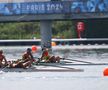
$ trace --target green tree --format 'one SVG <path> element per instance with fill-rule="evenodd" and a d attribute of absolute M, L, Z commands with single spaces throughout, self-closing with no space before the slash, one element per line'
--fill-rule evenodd
<path fill-rule="evenodd" d="M 18 23 L 18 22 L 16 23 L 0 23 L 0 39 L 30 39 L 34 37 L 39 38 L 40 38 L 40 23 L 38 22 L 22 22 Z M 75 29 L 73 25 L 73 22 L 71 21 L 54 21 L 52 25 L 52 27 L 53 37 L 57 37 L 58 36 L 62 37 L 63 35 L 63 38 L 72 38 L 76 37 L 76 34 Z"/>

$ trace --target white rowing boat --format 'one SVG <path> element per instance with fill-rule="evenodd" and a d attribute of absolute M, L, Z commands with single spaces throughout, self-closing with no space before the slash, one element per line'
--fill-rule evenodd
<path fill-rule="evenodd" d="M 3 68 L 0 68 L 0 71 L 7 72 L 82 72 L 83 70 L 84 69 L 79 69 L 68 67 L 65 66 L 65 67 L 61 65 L 56 65 L 55 67 L 55 64 L 51 66 L 52 65 L 48 66 L 45 66 L 45 64 L 43 65 L 36 65 L 38 66 L 34 65 L 31 67 L 26 69 L 20 68 L 5 68 L 7 67 Z"/>

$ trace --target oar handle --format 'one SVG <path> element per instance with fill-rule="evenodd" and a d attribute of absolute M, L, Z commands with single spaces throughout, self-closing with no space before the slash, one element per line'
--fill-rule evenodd
<path fill-rule="evenodd" d="M 34 61 L 36 61 L 35 64 L 38 65 L 40 63 L 41 59 L 42 58 L 37 57 L 33 57 L 39 59 Z"/>
<path fill-rule="evenodd" d="M 64 60 L 66 59 L 64 58 L 59 58 Z"/>

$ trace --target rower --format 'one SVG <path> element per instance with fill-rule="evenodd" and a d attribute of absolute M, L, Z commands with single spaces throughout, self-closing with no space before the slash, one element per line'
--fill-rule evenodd
<path fill-rule="evenodd" d="M 31 51 L 33 51 L 29 48 L 27 48 L 27 51 L 22 55 L 22 59 L 24 62 L 29 61 L 33 62 L 34 59 L 32 54 Z"/>
<path fill-rule="evenodd" d="M 41 60 L 44 60 L 44 62 L 49 63 L 54 63 L 58 62 L 59 64 L 60 60 L 60 57 L 59 56 L 55 57 L 56 56 L 51 56 L 50 57 L 48 48 L 43 48 L 42 50 L 43 52 L 42 53 Z"/>
<path fill-rule="evenodd" d="M 3 54 L 3 50 L 0 50 L 0 67 L 3 67 L 7 65 L 7 61 L 4 55 Z"/>
<path fill-rule="evenodd" d="M 10 63 L 10 67 L 13 68 L 24 68 L 31 67 L 32 64 L 34 60 L 33 56 L 31 52 L 32 50 L 29 48 L 27 48 L 26 52 L 22 55 L 22 59 L 20 60 L 15 61 L 17 62 Z"/>

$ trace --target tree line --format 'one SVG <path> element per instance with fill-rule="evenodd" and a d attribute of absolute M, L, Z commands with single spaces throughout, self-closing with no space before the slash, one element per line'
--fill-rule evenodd
<path fill-rule="evenodd" d="M 1 40 L 6 39 L 30 39 L 34 38 L 34 37 L 39 39 L 40 37 L 41 39 L 40 32 L 40 22 L 15 22 L 17 23 L 13 22 L 15 23 L 0 23 L 0 38 Z M 76 32 L 75 27 L 72 21 L 53 21 L 52 26 L 52 37 L 55 38 L 76 38 Z"/>

